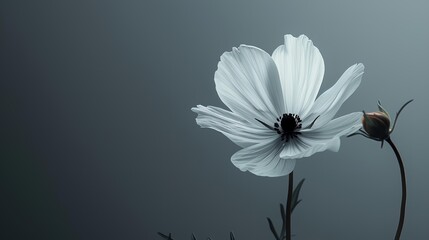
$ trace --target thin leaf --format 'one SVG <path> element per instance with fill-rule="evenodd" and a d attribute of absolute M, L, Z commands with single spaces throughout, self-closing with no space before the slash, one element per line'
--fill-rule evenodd
<path fill-rule="evenodd" d="M 276 230 L 275 229 L 273 224 L 270 218 L 267 217 L 267 218 L 269 225 L 270 229 L 277 240 L 281 240 L 280 239 Z"/>
<path fill-rule="evenodd" d="M 397 121 L 398 118 L 401 112 L 407 105 L 413 101 L 413 99 L 412 99 L 408 101 L 400 108 L 395 117 L 392 129 L 391 128 L 390 132 L 393 132 L 395 128 Z"/>
<path fill-rule="evenodd" d="M 296 187 L 293 191 L 292 195 L 291 210 L 291 214 L 295 208 L 301 201 L 302 200 L 297 198 L 299 198 L 299 194 L 302 186 L 305 180 L 306 179 L 302 179 L 298 184 Z"/>
<path fill-rule="evenodd" d="M 172 239 L 171 234 L 170 232 L 168 236 L 160 232 L 156 232 L 159 233 L 157 234 L 164 238 L 168 240 L 173 240 L 173 237 Z"/>
<path fill-rule="evenodd" d="M 286 212 L 283 204 L 280 204 L 280 208 L 282 219 L 282 228 L 281 230 L 280 237 L 282 240 L 285 236 L 285 229 L 286 231 L 285 227 L 286 217 Z"/>
<path fill-rule="evenodd" d="M 356 132 L 354 133 L 353 133 L 349 135 L 347 135 L 347 137 L 351 137 L 356 135 L 360 135 L 365 137 L 369 139 L 374 139 L 370 137 L 366 134 L 364 134 L 360 132 Z"/>
<path fill-rule="evenodd" d="M 197 240 L 197 239 L 194 234 L 193 232 L 192 234 L 192 240 Z"/>
<path fill-rule="evenodd" d="M 234 236 L 233 232 L 230 232 L 230 240 L 235 240 L 235 236 Z"/>
<path fill-rule="evenodd" d="M 282 221 L 285 222 L 286 220 L 286 212 L 283 204 L 280 204 L 280 210 L 282 218 Z"/>
<path fill-rule="evenodd" d="M 367 138 L 371 138 L 369 136 L 364 130 L 360 129 L 359 128 L 359 132 L 357 132 L 347 135 L 347 137 L 350 137 L 356 135 L 361 135 Z"/>

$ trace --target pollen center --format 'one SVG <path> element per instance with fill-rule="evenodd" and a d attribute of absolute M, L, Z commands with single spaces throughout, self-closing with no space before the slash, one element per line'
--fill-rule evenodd
<path fill-rule="evenodd" d="M 277 133 L 281 135 L 282 139 L 282 140 L 289 141 L 289 139 L 292 139 L 296 137 L 300 134 L 299 130 L 302 126 L 300 117 L 298 115 L 289 113 L 286 113 L 276 119 L 277 121 L 274 125 L 274 129 Z"/>

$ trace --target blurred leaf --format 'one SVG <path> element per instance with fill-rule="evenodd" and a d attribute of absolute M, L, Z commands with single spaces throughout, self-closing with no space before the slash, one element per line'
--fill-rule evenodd
<path fill-rule="evenodd" d="M 302 179 L 298 184 L 294 190 L 292 194 L 291 211 L 292 213 L 295 208 L 301 201 L 302 200 L 297 198 L 299 198 L 299 194 L 302 186 L 305 180 L 306 179 Z"/>
<path fill-rule="evenodd" d="M 267 218 L 269 225 L 270 229 L 277 240 L 280 240 L 280 237 L 278 235 L 277 231 L 276 231 L 272 222 L 270 218 L 267 217 Z"/>
<path fill-rule="evenodd" d="M 284 239 L 285 235 L 285 230 L 286 230 L 285 226 L 286 220 L 286 212 L 283 204 L 280 204 L 280 209 L 282 220 L 282 227 L 280 235 L 281 240 L 282 239 Z"/>
<path fill-rule="evenodd" d="M 235 240 L 235 236 L 234 236 L 233 232 L 230 232 L 230 240 Z"/>
<path fill-rule="evenodd" d="M 281 216 L 284 223 L 286 220 L 286 212 L 283 204 L 280 204 L 280 208 Z"/>
<path fill-rule="evenodd" d="M 172 239 L 171 234 L 170 232 L 168 236 L 160 232 L 158 232 L 158 236 L 159 235 L 165 239 L 169 240 L 173 240 L 173 237 Z"/>

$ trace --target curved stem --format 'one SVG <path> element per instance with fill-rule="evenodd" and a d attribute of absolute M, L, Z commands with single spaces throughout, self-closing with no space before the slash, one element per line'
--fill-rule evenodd
<path fill-rule="evenodd" d="M 286 240 L 291 240 L 291 211 L 292 201 L 293 183 L 293 171 L 289 174 L 288 185 L 288 192 L 286 208 L 286 219 L 285 223 L 286 233 Z"/>
<path fill-rule="evenodd" d="M 407 192 L 406 188 L 406 184 L 405 171 L 402 159 L 398 150 L 395 145 L 389 137 L 386 140 L 392 148 L 397 158 L 401 174 L 402 192 L 401 208 L 400 213 L 400 217 L 395 237 L 395 240 L 399 240 L 402 230 L 404 222 L 405 215 L 406 199 Z"/>

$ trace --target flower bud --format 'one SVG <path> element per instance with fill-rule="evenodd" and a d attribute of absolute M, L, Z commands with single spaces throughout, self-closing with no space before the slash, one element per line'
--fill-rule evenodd
<path fill-rule="evenodd" d="M 377 112 L 366 113 L 363 110 L 362 124 L 363 128 L 358 131 L 347 136 L 361 135 L 370 139 L 378 141 L 381 141 L 381 147 L 383 147 L 384 140 L 390 141 L 390 134 L 394 131 L 399 115 L 404 108 L 414 100 L 409 100 L 400 108 L 395 117 L 392 127 L 390 127 L 390 116 L 388 112 L 384 109 L 378 100 L 378 105 L 379 111 Z"/>
<path fill-rule="evenodd" d="M 389 115 L 384 112 L 379 111 L 381 112 L 378 112 L 364 113 L 362 120 L 363 129 L 365 130 L 369 137 L 374 138 L 379 140 L 383 140 L 388 138 L 390 134 L 390 119 Z"/>

